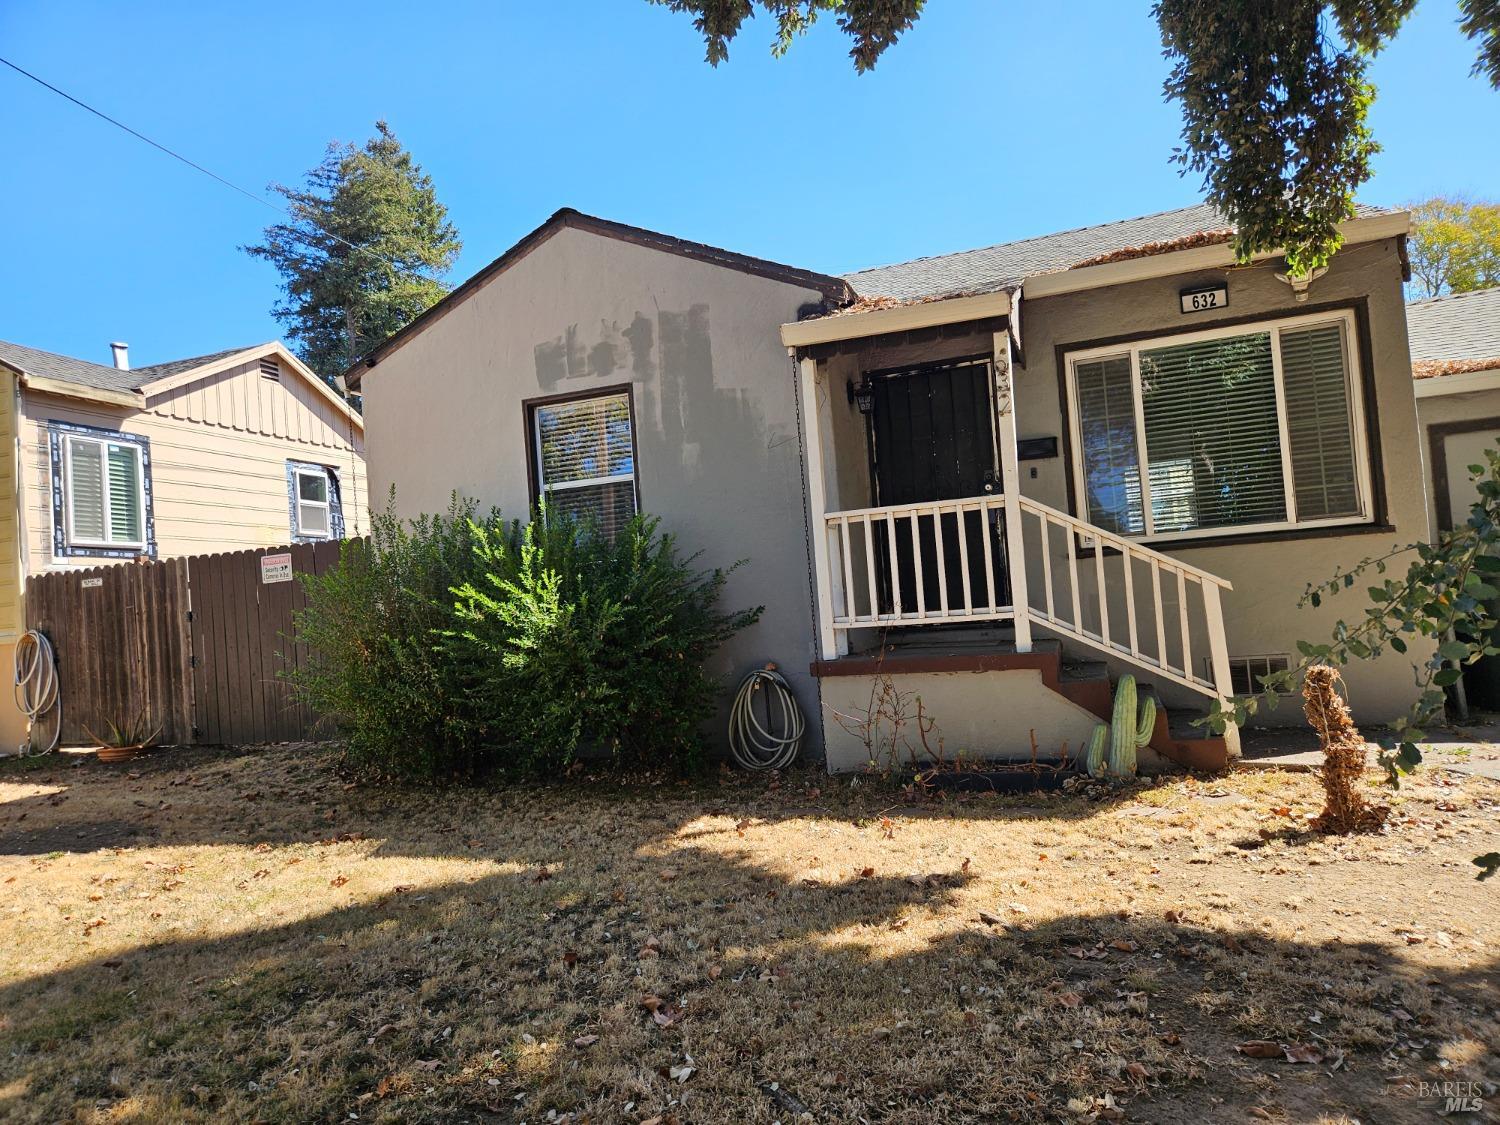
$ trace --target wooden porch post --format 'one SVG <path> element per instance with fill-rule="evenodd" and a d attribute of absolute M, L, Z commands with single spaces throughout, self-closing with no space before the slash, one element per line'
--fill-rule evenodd
<path fill-rule="evenodd" d="M 829 495 L 830 475 L 833 469 L 831 404 L 826 386 L 820 387 L 818 364 L 815 359 L 803 358 L 797 364 L 797 379 L 805 431 L 810 532 L 814 566 L 814 599 L 817 609 L 820 659 L 833 659 L 847 653 L 847 636 L 833 627 L 833 599 L 842 593 L 834 588 L 830 558 L 829 535 L 825 519 Z M 796 350 L 788 349 L 794 358 Z"/>
<path fill-rule="evenodd" d="M 1032 650 L 1023 523 L 1019 500 L 1021 496 L 1014 398 L 1013 346 L 1009 329 L 993 334 L 996 389 L 997 425 L 996 439 L 999 447 L 1003 495 L 1005 499 L 1006 559 L 1014 618 L 1014 631 L 1016 651 L 1024 654 Z"/>

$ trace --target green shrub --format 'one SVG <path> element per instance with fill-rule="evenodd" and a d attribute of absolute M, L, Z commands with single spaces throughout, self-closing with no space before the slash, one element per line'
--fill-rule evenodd
<path fill-rule="evenodd" d="M 494 769 L 518 776 L 563 768 L 586 746 L 607 750 L 616 761 L 690 768 L 701 759 L 701 724 L 712 715 L 718 685 L 704 673 L 704 662 L 734 631 L 758 619 L 760 609 L 723 613 L 717 607 L 727 576 L 723 570 L 698 571 L 652 518 L 636 517 L 611 537 L 567 519 L 543 518 L 523 527 L 495 513 L 476 521 L 473 505 L 456 499 L 447 514 L 403 523 L 389 512 L 373 518 L 371 543 L 345 543 L 338 567 L 321 576 L 304 576 L 308 605 L 295 617 L 298 637 L 315 655 L 293 678 L 300 697 L 342 729 L 351 765 L 373 775 L 417 779 L 465 778 Z"/>
<path fill-rule="evenodd" d="M 336 724 L 345 741 L 348 761 L 364 773 L 387 777 L 426 778 L 470 776 L 482 768 L 483 737 L 468 699 L 470 685 L 449 657 L 434 646 L 434 637 L 453 624 L 453 588 L 467 581 L 477 564 L 475 506 L 455 497 L 446 515 L 425 516 L 405 524 L 390 511 L 373 514 L 370 541 L 350 540 L 342 544 L 339 564 L 322 575 L 302 575 L 308 605 L 294 615 L 297 640 L 308 647 L 309 660 L 290 677 L 300 699 Z M 499 530 L 499 513 L 491 513 L 483 527 Z"/>
<path fill-rule="evenodd" d="M 637 515 L 611 538 L 567 519 L 537 519 L 518 534 L 500 528 L 476 529 L 476 553 L 483 573 L 456 590 L 458 627 L 449 639 L 451 652 L 480 678 L 475 690 L 485 729 L 502 733 L 506 768 L 527 772 L 563 767 L 585 746 L 604 750 L 623 763 L 693 768 L 701 758 L 700 727 L 711 716 L 719 686 L 704 672 L 704 663 L 724 640 L 759 617 L 761 609 L 722 613 L 717 607 L 728 573 L 693 569 L 694 557 L 681 558 L 672 535 L 658 533 L 658 520 Z"/>

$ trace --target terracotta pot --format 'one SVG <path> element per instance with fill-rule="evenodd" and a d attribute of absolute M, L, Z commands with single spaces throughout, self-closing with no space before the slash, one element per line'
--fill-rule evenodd
<path fill-rule="evenodd" d="M 129 761 L 135 758 L 146 748 L 145 744 L 135 744 L 126 746 L 102 745 L 96 748 L 97 758 L 101 763 L 117 763 Z"/>

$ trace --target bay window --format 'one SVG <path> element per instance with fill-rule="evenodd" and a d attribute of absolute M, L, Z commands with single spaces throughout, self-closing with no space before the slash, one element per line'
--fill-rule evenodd
<path fill-rule="evenodd" d="M 1120 535 L 1174 538 L 1369 520 L 1371 512 L 1352 315 L 1334 314 L 1194 333 L 1074 353 L 1067 360 L 1077 507 L 1083 518 Z"/>

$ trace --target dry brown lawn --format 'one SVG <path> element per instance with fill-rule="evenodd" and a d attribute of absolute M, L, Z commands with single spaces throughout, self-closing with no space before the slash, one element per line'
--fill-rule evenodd
<path fill-rule="evenodd" d="M 1472 1082 L 1492 1113 L 1499 1107 L 1498 880 L 1476 884 L 1470 857 L 1496 847 L 1500 784 L 1429 770 L 1395 796 L 1392 827 L 1380 835 L 1328 840 L 1300 831 L 1320 799 L 1311 775 L 1259 772 L 1143 783 L 1099 801 L 1073 796 L 915 801 L 877 780 L 833 781 L 813 773 L 628 788 L 584 779 L 545 788 L 412 792 L 347 785 L 330 750 L 285 746 L 245 753 L 170 752 L 127 768 L 52 760 L 0 769 L 0 1119 L 22 1121 L 704 1122 L 1065 1120 L 1362 1122 L 1431 1121 L 1444 1101 L 1420 1083 Z M 1274 1059 L 1238 1052 L 1247 1040 L 1271 1040 Z"/>

